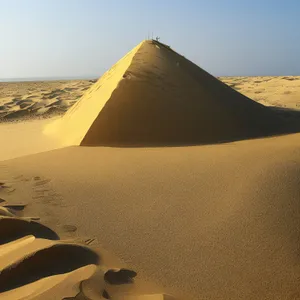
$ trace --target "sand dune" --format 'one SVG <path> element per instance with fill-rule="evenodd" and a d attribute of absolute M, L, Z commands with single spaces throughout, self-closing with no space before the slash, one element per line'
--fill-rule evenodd
<path fill-rule="evenodd" d="M 48 131 L 59 137 L 65 145 L 113 145 L 118 146 L 126 145 L 137 146 L 154 145 L 214 143 L 222 141 L 250 138 L 284 133 L 288 130 L 284 121 L 280 118 L 270 109 L 253 101 L 229 87 L 165 45 L 154 41 L 144 41 L 125 56 L 106 73 L 102 76 L 66 114 L 62 119 L 57 121 Z"/>
<path fill-rule="evenodd" d="M 87 247 L 94 239 L 87 239 L 85 243 L 76 243 L 75 239 L 59 240 L 59 236 L 51 229 L 26 217 L 18 216 L 23 209 L 32 203 L 17 202 L 1 198 L 0 205 L 0 298 L 9 300 L 34 299 L 52 300 L 71 299 L 88 299 L 92 300 L 111 299 L 144 299 L 148 299 L 149 295 L 141 284 L 136 284 L 134 278 L 138 274 L 131 270 L 120 268 L 110 268 L 111 260 L 118 266 L 115 259 L 108 259 L 103 249 L 98 248 L 93 250 Z M 17 190 L 12 187 L 17 182 L 29 183 L 21 176 L 15 176 L 13 181 L 9 182 L 5 181 L 0 181 L 0 195 L 7 199 L 8 193 L 13 193 Z M 44 190 L 49 180 L 35 176 L 33 180 L 34 186 L 39 191 Z M 73 225 L 63 225 L 62 229 L 71 232 L 77 231 L 77 227 Z M 152 294 L 150 299 L 163 299 L 163 294 Z"/>
<path fill-rule="evenodd" d="M 73 243 L 65 243 L 58 241 L 59 237 L 56 233 L 47 227 L 34 221 L 30 221 L 17 217 L 11 208 L 21 207 L 2 201 L 0 209 L 0 251 L 0 295 L 1 299 L 15 300 L 20 299 L 61 299 L 67 296 L 76 296 L 80 291 L 79 286 L 82 281 L 90 278 L 96 272 L 96 267 L 99 263 L 99 257 L 96 253 L 81 245 L 77 245 Z M 5 207 L 11 207 L 10 210 Z"/>
<path fill-rule="evenodd" d="M 6 168 L 15 175 L 21 174 L 26 177 L 42 176 L 52 179 L 52 187 L 60 193 L 63 202 L 49 202 L 46 192 L 40 199 L 41 204 L 32 199 L 28 210 L 29 214 L 52 212 L 44 221 L 55 230 L 61 224 L 75 224 L 81 236 L 93 235 L 111 252 L 117 255 L 144 280 L 164 285 L 166 293 L 186 299 L 284 299 L 296 297 L 299 293 L 298 279 L 300 272 L 298 253 L 299 219 L 299 187 L 300 169 L 299 134 L 282 137 L 252 140 L 218 145 L 169 148 L 140 148 L 126 149 L 122 148 L 72 147 L 12 160 L 5 162 Z M 26 181 L 19 185 L 26 191 Z M 15 197 L 22 193 L 15 190 Z"/>

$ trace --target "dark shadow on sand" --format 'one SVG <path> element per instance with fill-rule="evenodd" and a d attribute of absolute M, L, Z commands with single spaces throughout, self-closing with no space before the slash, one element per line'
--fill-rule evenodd
<path fill-rule="evenodd" d="M 145 135 L 142 141 L 139 136 L 134 139 L 122 140 L 123 138 L 115 136 L 114 139 L 109 139 L 97 144 L 90 144 L 84 141 L 81 146 L 94 147 L 102 146 L 111 147 L 129 148 L 158 147 L 172 147 L 193 146 L 206 145 L 221 144 L 246 140 L 250 140 L 264 138 L 280 136 L 298 133 L 300 133 L 300 110 L 297 110 L 279 107 L 270 107 L 269 109 L 278 117 L 280 126 L 274 126 L 274 129 L 270 128 L 269 131 L 253 132 L 246 135 L 244 131 L 241 135 L 232 136 L 227 138 L 220 138 L 216 139 L 216 136 L 203 138 L 203 134 L 198 142 L 194 134 L 191 137 L 188 132 L 181 134 L 180 138 L 176 137 L 160 136 L 160 138 L 154 141 L 153 136 Z"/>
<path fill-rule="evenodd" d="M 59 236 L 55 232 L 49 228 L 39 223 L 33 221 L 29 221 L 15 218 L 10 218 L 2 217 L 0 220 L 0 245 L 7 243 L 26 236 L 31 235 L 35 236 L 37 238 L 43 238 L 53 240 L 58 240 Z"/>
<path fill-rule="evenodd" d="M 60 245 L 58 244 L 46 249 L 41 250 L 20 262 L 3 270 L 0 275 L 0 293 L 14 289 L 34 282 L 43 278 L 55 275 L 67 273 L 91 264 L 99 265 L 99 256 L 95 253 L 87 248 L 75 245 Z"/>

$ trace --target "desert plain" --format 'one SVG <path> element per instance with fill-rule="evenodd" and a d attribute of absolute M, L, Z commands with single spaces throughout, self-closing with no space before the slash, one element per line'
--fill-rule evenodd
<path fill-rule="evenodd" d="M 84 92 L 90 88 L 98 79 L 85 80 L 36 81 L 10 82 L 0 82 L 0 122 L 18 122 L 26 120 L 50 118 L 54 116 L 63 114 L 80 99 Z M 234 89 L 252 99 L 264 105 L 288 111 L 297 113 L 300 108 L 300 76 L 253 76 L 249 77 L 217 77 L 223 82 Z"/>

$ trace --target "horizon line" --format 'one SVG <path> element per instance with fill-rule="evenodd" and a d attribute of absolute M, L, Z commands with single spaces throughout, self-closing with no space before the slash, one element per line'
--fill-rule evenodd
<path fill-rule="evenodd" d="M 4 78 L 0 78 L 0 83 L 3 82 L 18 82 L 29 81 L 27 82 L 34 81 L 47 81 L 68 80 L 91 80 L 98 79 L 103 75 L 87 75 L 85 76 L 64 76 L 34 77 L 18 77 Z M 212 75 L 217 78 L 224 77 L 277 77 L 288 76 L 286 77 L 293 76 L 300 76 L 300 74 L 292 74 L 286 75 L 288 74 L 285 74 L 281 75 L 217 75 L 219 76 Z"/>

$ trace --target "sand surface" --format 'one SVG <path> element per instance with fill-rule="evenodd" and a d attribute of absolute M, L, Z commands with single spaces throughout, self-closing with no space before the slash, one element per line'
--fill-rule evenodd
<path fill-rule="evenodd" d="M 138 273 L 141 277 L 162 285 L 171 293 L 185 299 L 296 299 L 300 293 L 298 279 L 300 275 L 299 252 L 300 142 L 300 135 L 295 135 L 238 142 L 219 145 L 169 148 L 142 148 L 138 149 L 71 147 L 8 161 L 1 163 L 2 172 L 27 177 L 42 176 L 48 180 L 48 186 L 61 196 L 57 199 L 50 197 L 47 191 L 37 200 L 28 196 L 24 182 L 9 196 L 13 199 L 25 194 L 31 205 L 27 208 L 30 214 L 39 213 L 46 224 L 57 230 L 64 224 L 76 224 L 80 236 L 95 236 L 108 250 L 117 255 Z"/>
<path fill-rule="evenodd" d="M 258 77 L 221 77 L 220 79 L 225 83 L 236 90 L 254 100 L 258 102 L 267 106 L 290 109 L 300 110 L 300 76 L 276 76 L 278 77 L 266 76 L 262 77 L 256 76 Z"/>
<path fill-rule="evenodd" d="M 184 59 L 178 61 L 178 55 L 163 44 L 142 43 L 111 69 L 93 86 L 94 81 L 66 81 L 11 83 L 0 83 L 0 132 L 1 136 L 0 159 L 0 298 L 11 300 L 24 299 L 84 299 L 97 300 L 106 298 L 127 300 L 220 299 L 300 299 L 299 279 L 300 275 L 299 247 L 300 225 L 300 133 L 264 138 L 224 143 L 224 137 L 243 139 L 271 134 L 278 124 L 288 124 L 299 133 L 300 77 L 228 77 L 220 79 L 238 92 L 237 93 Z M 197 122 L 200 111 L 202 141 L 217 144 L 174 147 L 61 147 L 72 144 L 98 144 L 99 140 L 114 141 L 119 145 L 128 140 L 141 142 L 160 141 L 169 146 L 170 139 L 185 138 L 184 133 L 198 132 L 181 130 L 179 125 L 189 124 L 189 129 L 195 129 L 189 121 L 189 113 Z M 62 140 L 51 138 L 52 129 L 58 129 Z M 147 116 L 159 122 L 155 132 Z M 200 99 L 202 111 L 195 103 Z M 251 101 L 247 96 L 264 106 Z"/>
<path fill-rule="evenodd" d="M 297 132 L 289 120 L 281 118 L 275 110 L 254 101 L 226 85 L 166 45 L 155 41 L 143 41 L 120 60 L 93 85 L 73 107 L 56 123 L 49 130 L 66 145 L 100 146 L 147 146 L 188 145 L 214 143 L 280 134 L 290 132 Z"/>
<path fill-rule="evenodd" d="M 60 115 L 66 111 L 70 107 L 74 105 L 80 98 L 97 80 L 66 80 L 64 81 L 49 81 L 27 82 L 16 82 L 8 83 L 0 82 L 0 122 L 14 122 L 30 118 L 47 118 L 56 115 Z M 219 79 L 231 87 L 255 101 L 268 106 L 293 110 L 300 110 L 300 76 L 258 76 L 256 77 L 219 77 Z M 41 109 L 47 105 L 59 107 L 58 109 L 53 109 L 49 113 L 45 110 L 41 110 L 40 114 L 32 113 L 17 114 L 4 118 L 7 113 L 21 109 L 14 103 L 21 100 L 25 101 L 25 110 L 30 109 L 30 104 L 34 103 L 38 103 Z M 26 106 L 27 99 L 31 99 L 29 104 Z M 63 99 L 67 102 L 59 102 L 58 99 Z M 65 106 L 62 104 L 69 104 Z"/>
<path fill-rule="evenodd" d="M 0 121 L 5 122 L 9 122 L 24 119 L 33 119 L 48 118 L 54 115 L 61 115 L 78 100 L 94 81 L 95 80 L 73 80 L 69 81 L 50 81 L 28 82 L 0 82 Z"/>
<path fill-rule="evenodd" d="M 55 139 L 45 135 L 43 132 L 45 126 L 53 121 L 53 119 L 45 119 L 43 120 L 31 120 L 26 122 L 8 123 L 0 123 L 0 132 L 1 136 L 0 139 L 1 143 L 0 156 L 0 160 L 5 160 L 17 157 L 41 152 L 54 149 L 61 147 L 61 144 Z"/>

